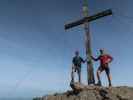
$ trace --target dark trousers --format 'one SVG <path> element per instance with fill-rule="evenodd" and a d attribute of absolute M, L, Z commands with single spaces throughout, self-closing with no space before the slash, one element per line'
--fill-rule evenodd
<path fill-rule="evenodd" d="M 77 72 L 78 76 L 78 77 L 79 81 L 78 79 L 79 83 L 81 83 L 81 67 L 79 66 L 74 66 L 72 69 L 71 77 L 73 82 L 74 82 L 74 72 Z"/>
<path fill-rule="evenodd" d="M 102 65 L 98 68 L 97 73 L 97 77 L 99 82 L 101 83 L 100 77 L 100 73 L 104 71 L 105 71 L 108 79 L 109 85 L 110 87 L 111 85 L 111 80 L 110 69 L 107 63 L 106 65 Z"/>

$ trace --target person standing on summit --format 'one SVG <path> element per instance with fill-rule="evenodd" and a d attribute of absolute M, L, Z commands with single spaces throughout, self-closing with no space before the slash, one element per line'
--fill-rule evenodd
<path fill-rule="evenodd" d="M 106 54 L 104 49 L 100 49 L 99 52 L 100 50 L 100 54 L 98 58 L 94 58 L 92 55 L 91 58 L 95 61 L 100 61 L 100 67 L 98 67 L 97 72 L 97 77 L 98 81 L 97 85 L 101 86 L 102 84 L 101 83 L 100 76 L 101 72 L 105 71 L 108 79 L 109 85 L 110 86 L 112 86 L 111 80 L 111 76 L 110 72 L 109 63 L 111 63 L 113 59 L 109 54 Z"/>
<path fill-rule="evenodd" d="M 82 63 L 85 63 L 87 61 L 83 60 L 83 58 L 79 56 L 79 51 L 77 51 L 76 50 L 75 55 L 72 60 L 72 67 L 71 78 L 71 80 L 72 78 L 71 83 L 74 83 L 74 72 L 77 72 L 79 81 L 80 84 L 81 82 L 81 67 Z"/>

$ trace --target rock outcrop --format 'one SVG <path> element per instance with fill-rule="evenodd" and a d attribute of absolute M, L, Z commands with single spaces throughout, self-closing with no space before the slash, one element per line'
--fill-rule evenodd
<path fill-rule="evenodd" d="M 133 88 L 124 86 L 122 87 L 108 87 L 110 88 L 105 87 L 91 86 L 85 86 L 81 84 L 77 83 L 75 83 L 75 85 L 74 83 L 72 87 L 73 89 L 73 90 L 65 92 L 66 93 L 59 94 L 57 93 L 53 95 L 44 96 L 42 97 L 32 99 L 34 100 L 133 100 Z"/>

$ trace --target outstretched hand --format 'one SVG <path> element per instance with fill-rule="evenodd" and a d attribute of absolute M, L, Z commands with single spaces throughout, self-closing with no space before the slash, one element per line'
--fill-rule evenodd
<path fill-rule="evenodd" d="M 90 58 L 93 59 L 95 58 L 91 55 Z"/>

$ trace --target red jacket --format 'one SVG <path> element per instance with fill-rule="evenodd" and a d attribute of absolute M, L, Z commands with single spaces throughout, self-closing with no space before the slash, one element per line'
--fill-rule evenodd
<path fill-rule="evenodd" d="M 103 65 L 110 63 L 113 59 L 109 54 L 103 54 L 105 55 L 101 55 L 97 58 L 98 59 L 92 58 L 96 61 L 100 60 L 100 64 Z"/>
<path fill-rule="evenodd" d="M 99 58 L 101 65 L 104 65 L 110 63 L 113 59 L 110 55 L 107 54 L 99 56 Z"/>

